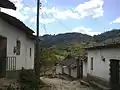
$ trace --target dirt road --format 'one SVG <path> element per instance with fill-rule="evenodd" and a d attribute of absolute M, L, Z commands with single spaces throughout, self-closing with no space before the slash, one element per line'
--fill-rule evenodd
<path fill-rule="evenodd" d="M 85 87 L 87 86 L 80 85 L 79 81 L 69 81 L 56 78 L 47 78 L 41 77 L 41 79 L 43 82 L 52 86 L 51 90 L 94 90 L 89 87 Z"/>

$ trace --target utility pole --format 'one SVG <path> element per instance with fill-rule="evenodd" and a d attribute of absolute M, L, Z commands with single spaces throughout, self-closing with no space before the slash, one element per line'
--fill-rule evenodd
<path fill-rule="evenodd" d="M 36 27 L 37 25 L 36 29 L 38 30 L 36 30 L 37 34 L 36 41 L 36 51 L 35 64 L 33 65 L 35 65 L 34 69 L 35 67 L 35 76 L 36 82 L 36 86 L 35 90 L 39 90 L 39 86 L 38 88 L 40 77 L 40 66 L 39 53 L 39 9 L 41 6 L 40 0 L 37 0 L 37 18 L 36 18 L 37 20 L 36 24 L 37 23 Z"/>

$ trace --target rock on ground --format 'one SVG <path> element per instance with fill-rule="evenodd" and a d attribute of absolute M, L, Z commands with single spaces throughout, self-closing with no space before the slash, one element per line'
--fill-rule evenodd
<path fill-rule="evenodd" d="M 6 78 L 0 78 L 0 90 L 7 90 L 8 87 L 16 88 L 20 87 L 19 83 L 15 80 L 11 80 Z"/>

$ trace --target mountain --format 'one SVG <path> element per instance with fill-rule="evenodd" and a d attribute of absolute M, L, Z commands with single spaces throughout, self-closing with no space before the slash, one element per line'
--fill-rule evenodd
<path fill-rule="evenodd" d="M 49 47 L 64 46 L 69 45 L 74 44 L 72 45 L 77 44 L 83 44 L 87 45 L 95 43 L 105 43 L 116 42 L 120 42 L 120 29 L 113 29 L 113 30 L 102 33 L 98 35 L 91 36 L 86 34 L 76 33 L 69 33 L 54 35 L 45 35 L 39 38 L 41 38 L 40 46 L 43 47 L 49 48 Z"/>
<path fill-rule="evenodd" d="M 50 62 L 54 63 L 52 62 L 54 61 L 63 59 L 69 55 L 72 56 L 76 56 L 85 54 L 85 50 L 83 49 L 85 46 L 99 44 L 115 42 L 120 42 L 120 29 L 113 29 L 113 30 L 102 33 L 98 35 L 92 36 L 84 34 L 78 33 L 69 33 L 54 35 L 45 35 L 39 38 L 41 39 L 40 44 L 40 48 L 42 49 L 40 56 L 41 60 L 51 63 Z"/>
<path fill-rule="evenodd" d="M 60 45 L 58 46 L 63 45 L 67 45 L 77 43 L 85 43 L 91 41 L 92 41 L 93 37 L 92 39 L 92 36 L 84 34 L 78 33 L 65 33 L 65 34 L 51 35 L 45 35 L 39 38 L 41 38 L 42 39 L 40 43 L 41 47 L 50 47 Z"/>
<path fill-rule="evenodd" d="M 93 37 L 96 43 L 97 42 L 103 42 L 111 39 L 115 39 L 113 40 L 120 38 L 120 29 L 113 29 L 113 30 L 102 33 L 100 35 L 96 35 Z"/>

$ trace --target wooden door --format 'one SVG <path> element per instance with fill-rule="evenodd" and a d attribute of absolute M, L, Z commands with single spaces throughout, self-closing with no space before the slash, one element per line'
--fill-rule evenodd
<path fill-rule="evenodd" d="M 120 80 L 119 75 L 120 77 L 119 70 L 119 60 L 117 60 L 111 59 L 110 62 L 110 86 L 112 89 L 113 90 L 120 90 L 120 83 L 119 82 Z"/>
<path fill-rule="evenodd" d="M 0 77 L 5 77 L 6 75 L 6 54 L 7 40 L 4 38 L 0 38 Z"/>
<path fill-rule="evenodd" d="M 83 77 L 83 64 L 82 60 L 77 59 L 77 78 L 78 78 L 82 79 Z"/>
<path fill-rule="evenodd" d="M 80 60 L 80 77 L 82 80 L 83 76 L 83 62 L 84 61 Z"/>

